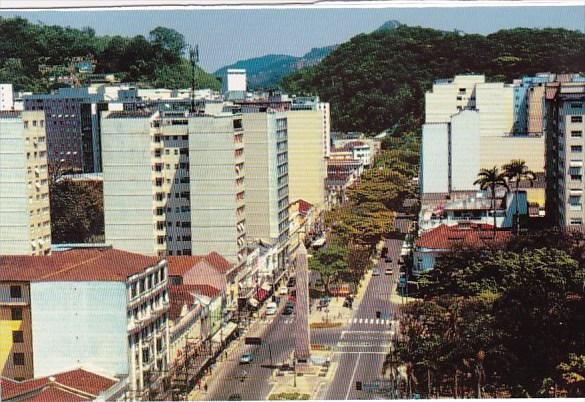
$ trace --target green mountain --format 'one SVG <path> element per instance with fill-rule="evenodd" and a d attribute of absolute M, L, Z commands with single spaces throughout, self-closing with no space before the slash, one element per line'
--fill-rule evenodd
<path fill-rule="evenodd" d="M 50 79 L 51 71 L 72 72 L 76 63 L 80 60 L 91 61 L 96 73 L 115 73 L 123 82 L 134 82 L 147 86 L 164 87 L 172 89 L 190 87 L 191 65 L 184 56 L 187 45 L 182 34 L 174 30 L 161 27 L 153 29 L 147 38 L 141 35 L 132 37 L 112 36 L 96 36 L 92 28 L 77 29 L 73 28 L 32 23 L 22 18 L 0 18 L 0 82 L 12 82 L 16 89 L 39 92 L 53 88 Z M 216 78 L 198 68 L 196 77 L 198 86 L 219 89 L 220 84 Z"/>
<path fill-rule="evenodd" d="M 396 20 L 391 20 L 387 21 L 373 32 L 378 32 L 387 30 L 391 30 L 399 27 L 403 25 L 403 24 Z"/>
<path fill-rule="evenodd" d="M 356 131 L 378 133 L 393 126 L 395 136 L 410 130 L 418 130 L 423 119 L 424 103 L 424 94 L 432 85 L 433 80 L 466 73 L 483 73 L 491 80 L 504 80 L 508 83 L 514 78 L 546 71 L 559 72 L 585 72 L 585 33 L 560 29 L 532 29 L 520 28 L 500 31 L 486 36 L 459 32 L 445 32 L 431 29 L 401 25 L 392 29 L 377 30 L 369 34 L 361 34 L 340 45 L 317 65 L 299 70 L 284 78 L 281 84 L 284 89 L 291 93 L 302 94 L 318 94 L 322 99 L 331 103 L 332 127 L 338 131 Z"/>
<path fill-rule="evenodd" d="M 276 87 L 283 77 L 301 68 L 308 67 L 317 64 L 336 48 L 336 45 L 312 49 L 307 53 L 300 57 L 278 54 L 272 54 L 255 58 L 241 60 L 233 64 L 218 69 L 214 74 L 219 77 L 224 76 L 227 69 L 246 69 L 248 84 L 251 89 Z"/>

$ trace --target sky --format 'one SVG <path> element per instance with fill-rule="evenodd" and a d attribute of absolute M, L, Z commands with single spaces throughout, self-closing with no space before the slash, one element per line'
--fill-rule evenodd
<path fill-rule="evenodd" d="M 217 9 L 133 10 L 0 12 L 0 16 L 7 17 L 19 15 L 33 22 L 41 21 L 46 24 L 68 26 L 77 28 L 92 27 L 98 35 L 116 35 L 131 36 L 141 34 L 147 36 L 149 31 L 158 26 L 165 26 L 181 32 L 189 44 L 199 44 L 201 66 L 210 72 L 239 60 L 270 54 L 287 54 L 299 56 L 313 48 L 341 43 L 360 33 L 371 32 L 388 20 L 394 19 L 404 24 L 447 30 L 457 29 L 467 33 L 487 34 L 501 29 L 517 27 L 560 27 L 585 31 L 584 23 L 585 7 L 534 7 L 399 8 L 332 8 Z"/>

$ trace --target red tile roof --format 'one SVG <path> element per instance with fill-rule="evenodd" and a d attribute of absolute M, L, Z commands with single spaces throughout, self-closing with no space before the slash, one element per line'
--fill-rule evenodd
<path fill-rule="evenodd" d="M 76 249 L 54 253 L 48 256 L 26 256 L 6 255 L 0 256 L 0 281 L 124 281 L 130 276 L 140 272 L 146 268 L 155 265 L 161 260 L 157 257 L 151 257 L 109 248 L 102 249 Z"/>
<path fill-rule="evenodd" d="M 166 258 L 168 262 L 170 275 L 175 276 L 182 276 L 196 265 L 203 261 L 207 263 L 220 273 L 225 274 L 233 268 L 232 264 L 219 254 L 215 252 L 212 252 L 204 256 L 169 256 Z"/>
<path fill-rule="evenodd" d="M 73 370 L 53 375 L 55 382 L 51 381 L 50 377 L 44 377 L 20 382 L 5 378 L 0 378 L 1 388 L 2 393 L 0 400 L 5 400 L 18 397 L 19 400 L 26 401 L 41 401 L 45 402 L 60 401 L 76 401 L 93 399 L 103 392 L 115 385 L 118 381 L 80 368 Z M 64 392 L 60 385 L 72 390 L 69 392 Z M 28 398 L 24 395 L 33 394 Z M 79 395 L 73 392 L 79 391 Z"/>
<path fill-rule="evenodd" d="M 172 320 L 174 320 L 180 316 L 184 305 L 191 309 L 195 303 L 195 300 L 193 294 L 198 294 L 213 298 L 214 298 L 220 295 L 221 291 L 212 285 L 202 285 L 194 284 L 196 285 L 189 284 L 187 285 L 184 284 L 180 285 L 175 285 L 169 286 L 169 292 L 170 304 L 169 315 Z"/>
<path fill-rule="evenodd" d="M 507 230 L 496 230 L 494 239 L 493 225 L 481 224 L 483 225 L 473 225 L 464 227 L 460 225 L 451 226 L 443 225 L 422 234 L 416 242 L 416 247 L 431 249 L 445 250 L 462 245 L 476 247 L 503 242 L 511 237 L 511 231 Z"/>

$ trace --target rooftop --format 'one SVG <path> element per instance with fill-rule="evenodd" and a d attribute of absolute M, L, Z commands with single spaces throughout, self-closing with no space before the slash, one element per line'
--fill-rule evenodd
<path fill-rule="evenodd" d="M 110 119 L 123 118 L 137 118 L 141 117 L 144 118 L 151 117 L 155 112 L 154 110 L 146 109 L 139 109 L 137 110 L 115 111 L 109 113 L 106 118 Z"/>
<path fill-rule="evenodd" d="M 116 384 L 118 380 L 100 375 L 80 368 L 73 370 L 57 374 L 51 377 L 45 377 L 23 381 L 21 382 L 6 378 L 0 376 L 1 392 L 0 399 L 4 401 L 14 399 L 20 401 L 58 402 L 93 400 L 101 393 L 107 390 Z"/>
<path fill-rule="evenodd" d="M 177 276 L 181 276 L 191 269 L 197 264 L 203 261 L 207 263 L 217 271 L 220 273 L 225 274 L 233 268 L 232 264 L 219 254 L 215 252 L 214 252 L 201 256 L 170 256 L 166 257 L 168 262 L 170 275 Z"/>
<path fill-rule="evenodd" d="M 447 250 L 456 246 L 459 247 L 462 245 L 472 247 L 476 247 L 502 243 L 511 237 L 512 233 L 508 230 L 499 230 L 493 231 L 493 226 L 485 224 L 477 224 L 448 226 L 443 224 L 436 228 L 424 233 L 415 242 L 416 247 L 439 250 Z"/>
<path fill-rule="evenodd" d="M 0 281 L 28 281 L 35 282 L 58 281 L 116 281 L 125 282 L 127 278 L 142 271 L 147 267 L 154 266 L 160 261 L 158 257 L 152 257 L 109 248 L 105 249 L 73 249 L 52 254 L 48 256 L 32 256 L 6 255 L 0 256 Z"/>

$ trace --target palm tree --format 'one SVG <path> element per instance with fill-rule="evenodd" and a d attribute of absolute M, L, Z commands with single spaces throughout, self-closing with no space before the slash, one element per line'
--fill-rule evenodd
<path fill-rule="evenodd" d="M 502 166 L 503 171 L 505 176 L 511 181 L 515 181 L 515 195 L 516 203 L 515 216 L 516 232 L 518 235 L 520 231 L 519 214 L 519 201 L 518 197 L 519 191 L 519 185 L 522 180 L 528 180 L 532 184 L 536 177 L 535 173 L 529 169 L 524 160 L 516 159 Z"/>
<path fill-rule="evenodd" d="M 485 191 L 490 188 L 492 197 L 493 226 L 494 234 L 494 239 L 496 234 L 496 191 L 497 187 L 504 187 L 509 190 L 507 182 L 504 173 L 499 172 L 498 168 L 495 166 L 489 169 L 482 168 L 478 174 L 478 179 L 472 184 L 479 185 L 481 190 Z"/>

